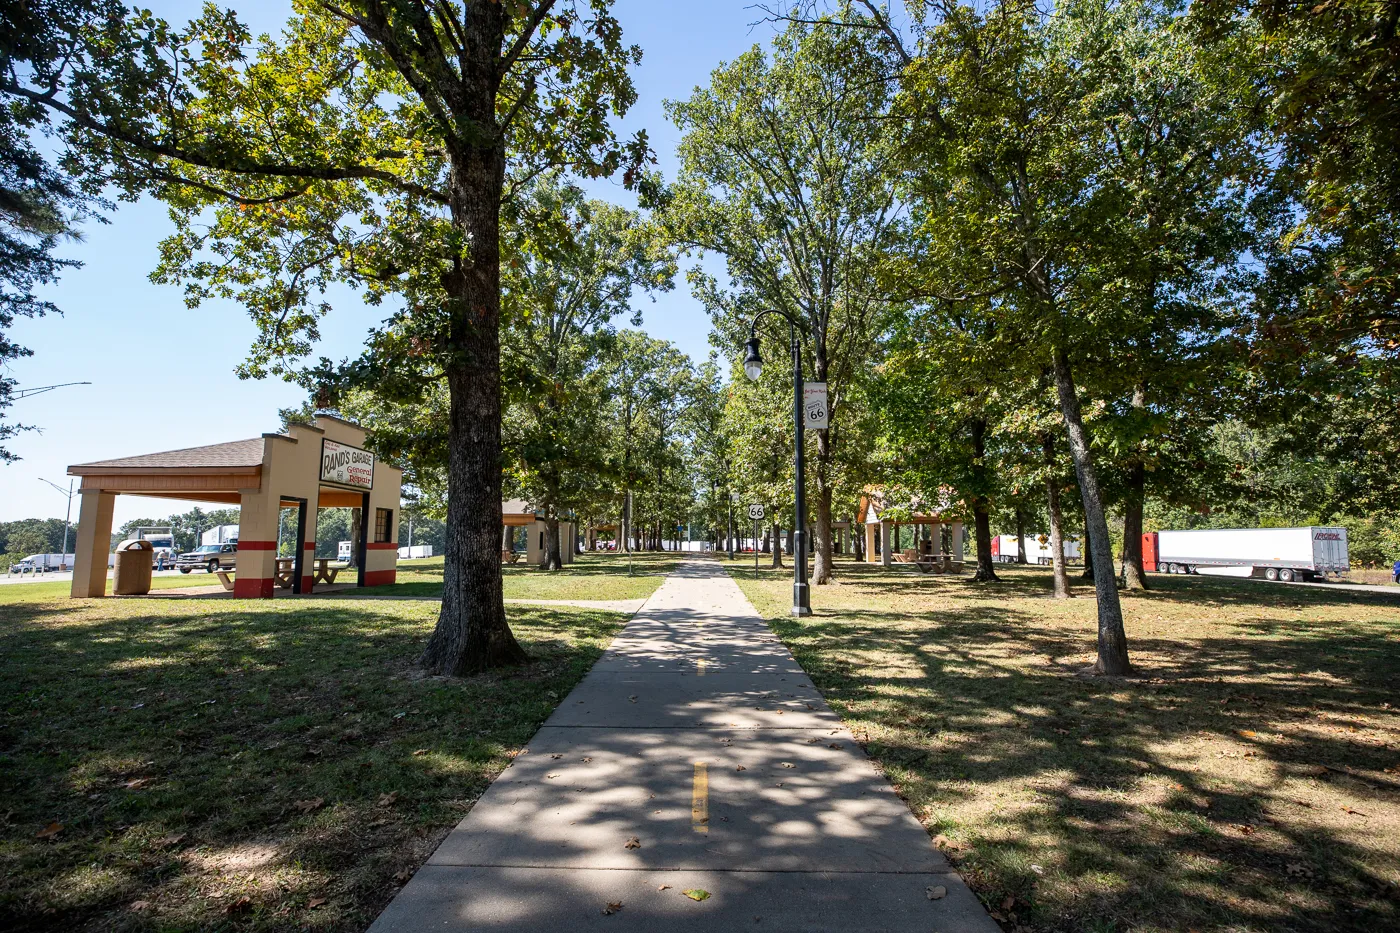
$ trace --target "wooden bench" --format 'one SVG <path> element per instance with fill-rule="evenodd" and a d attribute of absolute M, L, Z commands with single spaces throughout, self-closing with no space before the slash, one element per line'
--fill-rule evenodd
<path fill-rule="evenodd" d="M 214 573 L 226 591 L 233 591 L 234 587 L 234 575 L 235 571 L 231 569 L 220 569 Z"/>
<path fill-rule="evenodd" d="M 503 550 L 501 552 L 501 556 L 502 562 L 513 564 L 519 561 L 519 553 L 513 550 Z"/>

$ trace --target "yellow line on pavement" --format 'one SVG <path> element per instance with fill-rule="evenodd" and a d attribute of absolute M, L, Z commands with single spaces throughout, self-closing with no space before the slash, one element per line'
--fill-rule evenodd
<path fill-rule="evenodd" d="M 694 763 L 693 791 L 692 796 L 692 827 L 695 832 L 708 833 L 708 785 L 707 766 L 705 762 L 699 761 Z"/>

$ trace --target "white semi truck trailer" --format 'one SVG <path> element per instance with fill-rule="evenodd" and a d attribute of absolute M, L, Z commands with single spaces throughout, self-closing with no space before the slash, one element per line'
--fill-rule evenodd
<path fill-rule="evenodd" d="M 1226 529 L 1151 532 L 1143 535 L 1143 556 L 1146 569 L 1167 573 L 1195 573 L 1200 567 L 1250 567 L 1252 576 L 1284 582 L 1336 578 L 1350 570 L 1346 528 L 1313 526 L 1292 528 Z"/>
<path fill-rule="evenodd" d="M 1028 533 L 1025 538 L 1027 562 L 1033 564 L 1050 565 L 1053 561 L 1048 535 Z M 994 561 L 1004 563 L 1016 563 L 1019 551 L 1018 538 L 1013 535 L 998 535 L 992 539 Z M 1065 536 L 1063 543 L 1064 556 L 1067 561 L 1078 561 L 1081 557 L 1078 537 Z"/>

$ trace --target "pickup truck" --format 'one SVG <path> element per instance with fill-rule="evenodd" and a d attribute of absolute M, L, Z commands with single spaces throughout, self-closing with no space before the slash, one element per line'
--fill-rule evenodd
<path fill-rule="evenodd" d="M 183 575 L 197 570 L 213 573 L 221 569 L 233 569 L 236 562 L 237 542 L 202 545 L 193 551 L 180 554 L 176 560 L 175 566 Z"/>

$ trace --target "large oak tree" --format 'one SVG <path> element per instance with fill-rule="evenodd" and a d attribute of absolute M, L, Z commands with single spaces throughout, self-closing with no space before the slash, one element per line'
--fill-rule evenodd
<path fill-rule="evenodd" d="M 630 183 L 648 152 L 643 134 L 624 144 L 610 126 L 636 99 L 628 71 L 641 52 L 626 45 L 606 0 L 299 0 L 282 35 L 253 38 L 233 14 L 211 7 L 182 30 L 134 12 L 121 25 L 91 30 L 82 37 L 87 52 L 48 74 L 7 74 L 5 92 L 60 115 L 75 154 L 133 194 L 149 191 L 169 203 L 178 231 L 164 244 L 159 280 L 184 284 L 191 305 L 213 296 L 235 297 L 246 306 L 260 330 L 244 374 L 279 374 L 322 385 L 325 403 L 352 384 L 407 403 L 441 382 L 449 394 L 445 594 L 438 624 L 420 659 L 429 672 L 462 674 L 524 659 L 505 618 L 499 569 L 501 514 L 501 222 L 529 222 L 513 214 L 514 194 L 540 173 L 558 169 L 593 178 L 624 170 Z M 298 373 L 298 360 L 311 350 L 329 305 L 323 292 L 334 283 L 349 283 L 392 309 L 356 366 Z"/>

